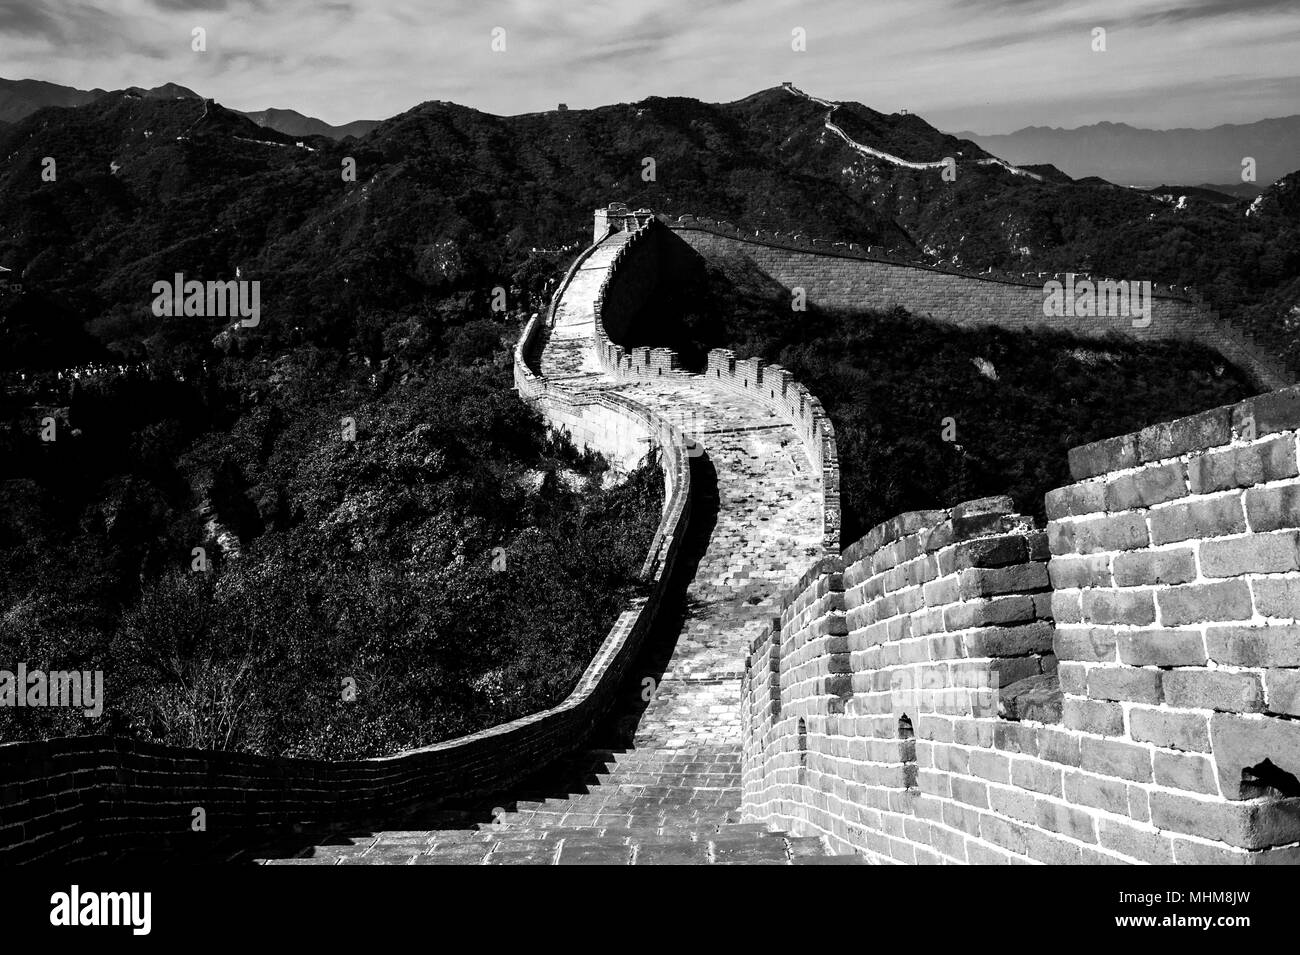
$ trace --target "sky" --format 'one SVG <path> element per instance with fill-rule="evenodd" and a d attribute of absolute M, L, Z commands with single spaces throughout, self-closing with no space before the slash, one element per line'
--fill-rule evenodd
<path fill-rule="evenodd" d="M 1296 114 L 1300 105 L 1300 0 L 671 0 L 193 0 L 2 0 L 0 7 L 0 77 L 40 79 L 85 89 L 179 83 L 235 109 L 291 108 L 333 123 L 388 117 L 427 100 L 448 100 L 502 115 L 552 109 L 561 101 L 576 109 L 676 94 L 713 102 L 732 101 L 787 80 L 822 98 L 860 101 L 886 113 L 906 108 L 944 130 L 998 134 L 1029 125 L 1073 127 L 1106 120 L 1153 128 L 1202 127 Z M 206 51 L 193 50 L 195 28 L 206 31 Z M 1104 30 L 1105 50 L 1096 50 L 1095 30 Z M 795 30 L 805 33 L 804 49 L 795 50 Z"/>

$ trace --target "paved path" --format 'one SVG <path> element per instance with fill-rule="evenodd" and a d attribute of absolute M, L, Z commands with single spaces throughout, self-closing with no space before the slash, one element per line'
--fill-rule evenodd
<path fill-rule="evenodd" d="M 614 391 L 654 409 L 700 441 L 705 453 L 693 468 L 697 518 L 682 560 L 697 560 L 679 620 L 643 656 L 642 666 L 629 682 L 627 703 L 612 719 L 611 745 L 585 752 L 548 769 L 495 803 L 412 811 L 396 828 L 345 837 L 277 862 L 519 864 L 793 863 L 858 862 L 857 857 L 830 856 L 819 838 L 797 838 L 740 820 L 740 685 L 747 643 L 779 614 L 780 594 L 821 554 L 821 484 L 795 431 L 768 411 L 695 375 L 679 373 L 642 381 L 617 381 L 601 373 L 594 359 L 594 298 L 615 253 L 628 236 L 613 234 L 582 264 L 561 301 L 540 358 L 540 372 L 576 391 Z M 646 673 L 656 682 L 649 703 L 639 698 Z"/>

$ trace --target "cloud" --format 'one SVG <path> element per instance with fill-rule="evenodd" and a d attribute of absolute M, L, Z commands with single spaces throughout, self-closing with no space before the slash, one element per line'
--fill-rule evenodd
<path fill-rule="evenodd" d="M 88 88 L 180 83 L 237 108 L 289 107 L 334 122 L 389 116 L 429 99 L 452 99 L 492 113 L 519 113 L 551 108 L 561 100 L 576 108 L 631 101 L 658 93 L 727 102 L 788 79 L 820 95 L 861 101 L 880 109 L 908 108 L 938 123 L 990 132 L 1033 123 L 1072 125 L 1102 117 L 1153 126 L 1200 125 L 1293 112 L 1291 75 L 1300 31 L 1296 0 L 1052 0 L 738 0 L 593 0 L 580 4 L 567 0 L 187 0 L 7 0 L 0 12 L 6 72 Z M 807 52 L 792 51 L 789 32 L 798 25 L 808 32 Z M 199 55 L 189 45 L 194 26 L 207 30 L 208 51 Z M 1109 51 L 1092 53 L 1091 30 L 1105 25 Z M 507 29 L 507 52 L 491 50 L 491 29 Z"/>
<path fill-rule="evenodd" d="M 48 11 L 45 4 L 36 0 L 11 0 L 0 8 L 0 34 L 31 36 L 53 36 L 59 27 L 57 21 Z"/>

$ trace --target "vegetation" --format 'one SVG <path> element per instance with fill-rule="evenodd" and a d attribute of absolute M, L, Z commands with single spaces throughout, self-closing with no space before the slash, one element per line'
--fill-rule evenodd
<path fill-rule="evenodd" d="M 34 430 L 5 432 L 0 487 L 0 657 L 36 668 L 104 670 L 109 708 L 98 721 L 69 710 L 0 709 L 0 739 L 104 730 L 193 746 L 328 757 L 368 756 L 460 735 L 558 703 L 569 692 L 632 593 L 662 504 L 662 478 L 652 461 L 617 486 L 602 487 L 603 463 L 545 436 L 539 420 L 513 396 L 504 369 L 443 359 L 421 363 L 387 386 L 319 351 L 302 348 L 267 368 L 237 361 L 202 383 L 124 375 L 78 387 L 57 414 L 59 439 L 42 443 Z M 344 440 L 344 418 L 356 421 L 356 442 Z M 202 546 L 211 565 L 205 573 L 192 552 Z"/>
<path fill-rule="evenodd" d="M 949 326 L 918 318 L 899 308 L 888 313 L 790 312 L 788 292 L 764 287 L 762 279 L 729 264 L 711 265 L 695 283 L 682 283 L 649 307 L 675 321 L 662 323 L 663 337 L 651 344 L 678 348 L 685 359 L 698 365 L 709 348 L 724 347 L 780 363 L 820 398 L 835 426 L 840 461 L 844 542 L 854 541 L 877 523 L 906 510 L 937 508 L 986 495 L 1011 494 L 1021 512 L 1043 518 L 1043 494 L 1070 481 L 1066 457 L 1069 448 L 1254 394 L 1247 377 L 1210 350 L 1184 343 L 1140 344 L 1128 339 L 1084 339 L 1057 333 Z"/>

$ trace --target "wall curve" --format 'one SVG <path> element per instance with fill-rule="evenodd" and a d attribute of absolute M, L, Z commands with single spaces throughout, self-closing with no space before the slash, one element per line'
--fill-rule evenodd
<path fill-rule="evenodd" d="M 787 236 L 771 233 L 745 233 L 730 224 L 691 216 L 662 219 L 677 235 L 706 257 L 738 256 L 747 259 L 786 288 L 804 288 L 809 300 L 826 308 L 852 310 L 884 310 L 900 305 L 915 314 L 958 325 L 992 325 L 1012 329 L 1045 329 L 1092 337 L 1113 333 L 1141 341 L 1180 339 L 1209 346 L 1252 376 L 1262 388 L 1280 388 L 1296 382 L 1296 374 L 1279 361 L 1277 344 L 1256 340 L 1250 333 L 1221 319 L 1194 289 L 1154 284 L 1149 324 L 1135 326 L 1131 318 L 1119 316 L 1044 316 L 1045 282 L 1068 280 L 1068 274 L 987 272 L 978 273 L 911 262 L 887 255 L 883 249 L 846 243 L 826 243 L 800 235 Z M 1077 279 L 1094 278 L 1080 273 Z"/>
<path fill-rule="evenodd" d="M 0 863 L 94 859 L 129 850 L 185 850 L 207 858 L 232 836 L 294 825 L 346 821 L 407 803 L 489 794 L 580 748 L 611 704 L 662 603 L 691 514 L 692 496 L 688 439 L 679 429 L 648 408 L 615 394 L 577 394 L 538 374 L 532 365 L 542 318 L 533 315 L 516 345 L 514 377 L 521 397 L 535 404 L 552 427 L 567 428 L 629 467 L 657 446 L 665 483 L 665 505 L 641 574 L 649 590 L 620 615 L 572 692 L 560 705 L 471 735 L 388 757 L 347 761 L 271 758 L 238 753 L 200 751 L 105 736 L 0 744 Z M 553 319 L 559 303 L 594 245 L 579 256 L 554 295 L 548 315 Z M 206 811 L 208 831 L 191 832 L 191 811 L 198 805 Z"/>

